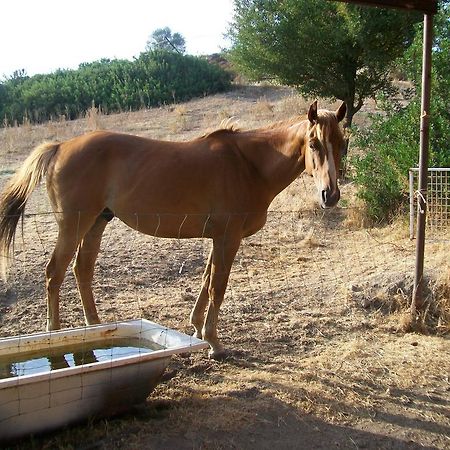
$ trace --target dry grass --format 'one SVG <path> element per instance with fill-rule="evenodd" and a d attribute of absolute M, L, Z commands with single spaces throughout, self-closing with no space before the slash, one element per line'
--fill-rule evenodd
<path fill-rule="evenodd" d="M 209 361 L 204 353 L 173 358 L 165 379 L 144 405 L 124 416 L 90 423 L 19 443 L 15 448 L 78 448 L 81 441 L 85 447 L 108 448 L 226 449 L 231 448 L 350 448 L 449 448 L 450 363 L 449 324 L 450 269 L 448 240 L 427 243 L 425 267 L 429 292 L 426 326 L 429 334 L 404 334 L 398 325 L 409 304 L 415 247 L 402 220 L 385 227 L 368 228 L 351 183 L 342 185 L 342 208 L 324 211 L 317 209 L 313 181 L 303 175 L 274 200 L 265 229 L 243 242 L 233 269 L 219 327 L 225 343 L 233 352 L 225 362 Z M 153 239 L 133 232 L 114 219 L 105 234 L 94 287 L 102 320 L 115 320 L 141 316 L 190 333 L 188 318 L 209 248 L 208 242 Z M 58 120 L 42 126 L 0 128 L 1 179 L 2 184 L 34 146 L 45 140 L 61 140 L 100 127 L 163 139 L 186 140 L 216 128 L 223 119 L 239 120 L 238 128 L 250 128 L 305 112 L 310 102 L 286 88 L 266 86 L 240 86 L 233 91 L 184 104 L 107 116 L 96 110 L 75 121 Z M 8 285 L 0 285 L 0 334 L 7 335 L 41 330 L 46 319 L 41 281 L 56 232 L 53 218 L 46 215 L 25 221 L 25 246 L 18 242 L 16 268 Z M 70 274 L 63 288 L 62 319 L 65 326 L 81 325 L 83 318 L 73 278 Z M 43 212 L 48 208 L 43 191 L 37 192 L 27 211 Z M 336 108 L 337 103 L 320 102 L 320 107 Z M 358 120 L 368 122 L 366 107 Z"/>
<path fill-rule="evenodd" d="M 274 115 L 274 105 L 269 102 L 266 98 L 261 98 L 257 100 L 257 101 L 254 108 L 254 114 L 258 117 L 263 117 L 265 120 L 269 117 L 273 117 Z"/>
<path fill-rule="evenodd" d="M 310 228 L 310 229 L 306 234 L 304 238 L 299 242 L 299 247 L 302 248 L 312 248 L 317 247 L 321 245 L 320 243 L 314 235 L 314 228 Z"/>
<path fill-rule="evenodd" d="M 86 118 L 87 126 L 88 130 L 93 131 L 99 130 L 104 128 L 104 125 L 102 119 L 103 114 L 102 113 L 101 107 L 96 107 L 94 103 L 93 103 L 91 107 L 86 111 Z"/>

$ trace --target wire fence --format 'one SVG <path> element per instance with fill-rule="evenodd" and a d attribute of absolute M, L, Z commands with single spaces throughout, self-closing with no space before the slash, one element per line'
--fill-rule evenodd
<path fill-rule="evenodd" d="M 336 330 L 351 332 L 374 318 L 368 319 L 367 313 L 385 314 L 396 310 L 410 300 L 415 248 L 404 230 L 392 230 L 387 234 L 382 230 L 352 229 L 346 222 L 348 211 L 344 209 L 324 210 L 314 209 L 269 211 L 266 225 L 258 233 L 243 240 L 233 265 L 226 295 L 219 318 L 219 328 L 225 346 L 240 350 L 251 349 L 254 354 L 275 356 L 298 352 L 311 353 L 320 341 L 328 341 Z M 189 314 L 201 285 L 202 276 L 211 246 L 210 239 L 160 239 L 134 231 L 116 218 L 107 225 L 95 270 L 93 289 L 101 322 L 117 325 L 130 320 L 148 320 L 191 336 Z M 23 236 L 18 235 L 14 261 L 8 283 L 0 285 L 0 335 L 23 344 L 29 334 L 43 331 L 47 318 L 45 299 L 45 269 L 57 236 L 55 216 L 41 205 L 38 212 L 32 212 L 25 217 Z M 91 381 L 84 374 L 76 381 L 60 380 L 59 375 L 72 360 L 81 358 L 81 367 L 89 371 L 93 362 L 99 362 L 100 355 L 89 349 L 82 359 L 78 351 L 66 360 L 63 369 L 53 357 L 44 362 L 46 373 L 39 388 L 44 394 L 38 396 L 31 386 L 27 390 L 9 392 L 7 397 L 0 395 L 0 410 L 7 411 L 7 415 L 0 419 L 0 429 L 9 430 L 11 421 L 22 419 L 32 407 L 42 416 L 45 411 L 51 416 L 57 408 L 63 408 L 65 413 L 78 408 L 85 399 L 94 399 L 95 405 L 101 401 L 100 392 L 115 390 L 115 397 L 131 398 L 130 386 L 122 383 L 114 368 L 113 354 L 102 355 L 102 362 L 109 364 L 107 376 Z M 87 348 L 87 334 L 75 277 L 69 268 L 61 292 L 61 319 L 63 328 L 79 327 L 82 347 Z M 426 258 L 427 273 L 438 273 L 448 248 L 428 247 Z M 16 373 L 19 379 L 26 379 L 19 363 L 13 363 L 0 355 L 0 375 Z M 144 362 L 140 362 L 136 371 L 124 376 L 128 381 L 143 373 Z M 180 215 L 180 225 L 189 222 L 189 215 Z"/>
<path fill-rule="evenodd" d="M 360 285 L 370 282 L 381 285 L 392 282 L 388 275 L 405 279 L 414 273 L 414 244 L 400 236 L 405 232 L 399 229 L 388 236 L 377 230 L 350 229 L 346 223 L 347 211 L 343 209 L 324 211 L 318 209 L 309 211 L 269 211 L 266 226 L 256 234 L 243 240 L 233 265 L 227 295 L 242 298 L 279 298 L 284 295 L 291 299 L 290 304 L 301 308 L 298 293 L 321 304 L 332 301 L 337 296 L 344 300 L 349 291 L 356 292 Z M 173 320 L 173 299 L 182 300 L 185 310 L 195 300 L 211 245 L 210 239 L 160 239 L 134 231 L 115 218 L 108 225 L 103 236 L 101 249 L 95 268 L 93 289 L 102 321 L 112 322 L 139 317 L 165 322 Z M 43 330 L 47 318 L 43 300 L 45 296 L 45 267 L 52 253 L 57 234 L 57 227 L 54 214 L 42 211 L 26 216 L 22 238 L 18 232 L 14 261 L 8 282 L 1 284 L 0 323 L 2 335 L 17 335 Z M 69 267 L 61 292 L 61 304 L 63 327 L 83 326 L 84 320 L 74 275 Z M 174 324 L 190 332 L 187 310 L 181 323 L 178 319 Z M 430 248 L 428 266 L 429 270 L 434 271 L 433 252 Z M 180 216 L 180 223 L 188 223 L 188 215 Z"/>
<path fill-rule="evenodd" d="M 427 193 L 426 238 L 445 238 L 450 239 L 450 168 L 428 168 L 428 174 Z M 417 204 L 416 194 L 417 190 L 419 172 L 417 168 L 412 168 L 409 172 L 410 217 L 410 239 L 415 238 L 415 231 Z"/>

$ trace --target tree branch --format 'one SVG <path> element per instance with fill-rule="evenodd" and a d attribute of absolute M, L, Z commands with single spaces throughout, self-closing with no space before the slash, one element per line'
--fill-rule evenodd
<path fill-rule="evenodd" d="M 169 40 L 167 36 L 164 36 L 164 40 L 179 54 L 182 54 L 173 43 Z"/>

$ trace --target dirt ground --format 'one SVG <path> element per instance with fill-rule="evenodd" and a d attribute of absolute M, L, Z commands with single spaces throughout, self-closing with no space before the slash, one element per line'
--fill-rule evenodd
<path fill-rule="evenodd" d="M 408 227 L 402 217 L 388 227 L 366 228 L 352 183 L 343 183 L 340 207 L 322 212 L 316 205 L 310 179 L 302 176 L 274 200 L 265 228 L 244 242 L 236 258 L 220 318 L 219 331 L 231 355 L 222 363 L 208 359 L 206 352 L 174 357 L 159 385 L 144 404 L 124 415 L 90 422 L 42 436 L 28 437 L 10 446 L 14 448 L 147 449 L 417 449 L 445 449 L 450 447 L 450 355 L 448 311 L 450 288 L 449 235 L 434 237 L 427 242 L 425 266 L 428 298 L 433 300 L 427 316 L 427 333 L 405 333 L 405 309 L 411 296 L 415 243 L 409 240 Z M 96 270 L 94 289 L 99 315 L 104 322 L 143 317 L 190 334 L 189 318 L 210 245 L 207 240 L 179 240 L 157 239 L 137 233 L 115 219 L 107 226 Z M 63 117 L 47 125 L 0 128 L 0 182 L 2 186 L 33 147 L 44 140 L 63 139 L 100 127 L 163 139 L 186 140 L 215 128 L 222 120 L 233 117 L 241 128 L 250 128 L 305 112 L 308 102 L 286 88 L 247 86 L 222 94 L 178 105 L 108 116 L 92 109 L 85 118 L 68 123 Z M 44 269 L 57 234 L 43 186 L 35 194 L 27 210 L 23 236 L 17 239 L 16 260 L 7 283 L 0 282 L 0 337 L 42 331 L 45 327 Z M 83 314 L 72 274 L 69 270 L 62 291 L 61 316 L 63 327 L 83 326 Z M 355 118 L 361 127 L 368 124 L 372 103 Z"/>

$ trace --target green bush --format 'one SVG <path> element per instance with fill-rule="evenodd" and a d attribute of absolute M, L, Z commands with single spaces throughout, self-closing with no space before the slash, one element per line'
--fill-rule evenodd
<path fill-rule="evenodd" d="M 91 63 L 82 63 L 77 70 L 59 70 L 52 74 L 29 77 L 18 71 L 11 78 L 0 84 L 0 116 L 4 123 L 20 123 L 26 118 L 35 122 L 40 122 L 63 115 L 71 119 L 81 116 L 93 103 L 107 112 L 116 112 L 136 109 L 187 100 L 191 98 L 223 91 L 230 88 L 231 75 L 216 65 L 209 64 L 206 60 L 197 57 L 181 55 L 177 53 L 159 50 L 143 53 L 133 61 L 105 59 Z"/>
<path fill-rule="evenodd" d="M 405 205 L 405 199 L 409 193 L 408 178 L 408 172 L 410 167 L 417 167 L 418 161 L 419 145 L 420 101 L 416 99 L 405 108 L 399 111 L 388 112 L 386 117 L 374 117 L 371 129 L 364 131 L 358 131 L 356 138 L 356 145 L 365 151 L 363 155 L 352 158 L 351 162 L 355 170 L 354 179 L 359 186 L 358 195 L 365 202 L 369 216 L 374 222 L 380 222 L 388 220 L 397 213 L 401 205 Z M 432 115 L 430 127 L 430 144 L 429 167 L 450 167 L 450 119 L 448 109 L 443 109 L 447 103 L 438 97 L 432 100 Z"/>
<path fill-rule="evenodd" d="M 357 145 L 364 150 L 364 155 L 352 158 L 352 164 L 355 169 L 354 179 L 359 186 L 358 195 L 365 202 L 369 217 L 375 222 L 381 222 L 385 220 L 389 220 L 403 202 L 408 190 L 408 169 L 416 164 L 419 131 L 418 127 L 420 112 L 416 112 L 412 106 L 399 112 L 389 114 L 386 118 L 375 117 L 371 128 L 365 132 L 360 131 L 356 136 Z"/>

